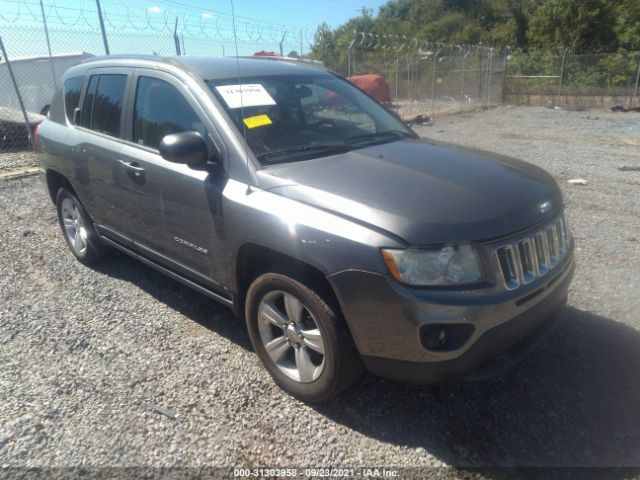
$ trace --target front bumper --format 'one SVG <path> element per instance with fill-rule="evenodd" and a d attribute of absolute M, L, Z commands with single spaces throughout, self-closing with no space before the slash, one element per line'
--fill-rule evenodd
<path fill-rule="evenodd" d="M 544 282 L 537 283 L 516 292 L 499 291 L 483 291 L 463 292 L 448 290 L 420 290 L 404 288 L 387 275 L 356 271 L 346 271 L 329 277 L 337 294 L 356 345 L 368 370 L 377 375 L 414 383 L 429 383 L 452 379 L 477 380 L 498 373 L 523 358 L 537 347 L 551 330 L 566 302 L 568 289 L 574 273 L 575 267 L 572 253 Z M 426 349 L 420 339 L 421 328 L 430 325 L 472 325 L 472 332 L 465 342 L 454 349 L 435 351 Z"/>

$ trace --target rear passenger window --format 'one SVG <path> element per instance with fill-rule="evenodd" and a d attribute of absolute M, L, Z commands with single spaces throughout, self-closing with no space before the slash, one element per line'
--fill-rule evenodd
<path fill-rule="evenodd" d="M 66 80 L 63 87 L 65 109 L 67 120 L 73 124 L 74 110 L 79 107 L 79 103 L 84 77 L 80 76 L 78 77 L 73 77 Z"/>
<path fill-rule="evenodd" d="M 83 126 L 102 133 L 114 136 L 120 136 L 120 124 L 121 120 L 122 104 L 127 77 L 126 75 L 108 74 L 106 75 L 92 76 L 85 97 L 83 108 Z"/>
<path fill-rule="evenodd" d="M 205 136 L 206 132 L 203 124 L 184 96 L 172 85 L 162 80 L 149 77 L 140 77 L 138 81 L 135 103 L 133 130 L 133 139 L 138 144 L 157 149 L 163 137 L 170 134 L 188 131 L 196 131 Z"/>
<path fill-rule="evenodd" d="M 120 136 L 120 124 L 122 107 L 122 103 L 127 76 L 125 75 L 100 75 L 94 102 L 91 128 L 99 132 L 115 136 Z"/>

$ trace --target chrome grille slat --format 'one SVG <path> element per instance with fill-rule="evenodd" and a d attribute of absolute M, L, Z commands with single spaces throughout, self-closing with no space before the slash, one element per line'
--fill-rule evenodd
<path fill-rule="evenodd" d="M 543 276 L 548 272 L 549 268 L 549 256 L 548 247 L 546 241 L 546 236 L 539 232 L 533 235 L 536 252 L 537 262 L 537 272 L 538 276 Z"/>
<path fill-rule="evenodd" d="M 568 242 L 566 228 L 566 223 L 564 217 L 561 217 L 558 223 L 559 235 L 560 239 L 561 251 L 562 256 L 564 256 L 568 247 Z"/>
<path fill-rule="evenodd" d="M 544 276 L 559 265 L 568 252 L 570 240 L 565 218 L 561 215 L 550 223 L 521 237 L 497 246 L 494 250 L 505 289 L 514 290 L 523 285 L 527 285 Z"/>
<path fill-rule="evenodd" d="M 551 269 L 555 268 L 558 262 L 558 246 L 557 237 L 554 226 L 552 225 L 545 229 L 545 231 L 549 248 L 550 257 L 550 261 L 549 265 Z"/>
<path fill-rule="evenodd" d="M 517 248 L 520 259 L 522 277 L 522 283 L 527 284 L 531 283 L 535 280 L 536 276 L 535 259 L 533 253 L 533 247 L 530 238 L 526 238 L 517 242 Z"/>

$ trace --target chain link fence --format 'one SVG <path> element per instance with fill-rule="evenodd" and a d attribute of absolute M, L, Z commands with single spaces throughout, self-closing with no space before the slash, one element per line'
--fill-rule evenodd
<path fill-rule="evenodd" d="M 357 83 L 360 76 L 374 76 L 386 92 L 379 99 L 398 112 L 403 118 L 428 117 L 495 106 L 504 102 L 533 105 L 551 103 L 568 107 L 609 107 L 616 103 L 636 105 L 640 78 L 640 52 L 593 55 L 552 54 L 544 52 L 516 52 L 479 46 L 451 45 L 371 32 L 356 32 L 347 44 L 339 43 L 330 31 L 312 32 L 306 28 L 256 21 L 219 12 L 199 10 L 176 14 L 153 6 L 143 9 L 105 0 L 91 4 L 94 8 L 63 7 L 50 0 L 4 0 L 0 13 L 0 132 L 0 152 L 30 148 L 32 126 L 43 120 L 62 74 L 66 69 L 94 55 L 117 54 L 249 56 L 262 51 L 284 56 L 300 56 L 323 61 L 327 67 Z"/>
<path fill-rule="evenodd" d="M 379 75 L 389 87 L 391 106 L 395 108 L 402 117 L 409 118 L 419 115 L 428 116 L 461 112 L 501 104 L 506 55 L 499 50 L 477 46 L 458 46 L 404 39 L 393 42 L 379 39 L 386 36 L 368 34 L 377 39 L 373 42 L 385 42 L 380 44 L 354 41 L 347 49 L 346 59 L 321 58 L 329 68 L 349 78 L 365 75 Z M 360 38 L 368 39 L 367 35 Z"/>
<path fill-rule="evenodd" d="M 257 52 L 271 52 L 277 55 L 298 55 L 308 53 L 311 33 L 305 28 L 267 23 L 255 23 L 238 17 L 233 23 L 231 15 L 218 12 L 209 12 L 172 14 L 157 7 L 141 9 L 104 1 L 91 8 L 64 7 L 57 4 L 30 0 L 3 0 L 3 7 L 0 11 L 0 40 L 3 47 L 0 51 L 0 152 L 30 148 L 32 127 L 44 119 L 61 77 L 66 69 L 92 56 L 110 54 L 142 54 L 166 56 L 180 55 L 249 56 Z"/>
<path fill-rule="evenodd" d="M 566 53 L 558 54 L 536 51 L 509 55 L 507 62 L 507 73 L 505 85 L 505 101 L 516 104 L 537 105 L 546 102 L 566 108 L 609 108 L 617 104 L 626 107 L 637 107 L 640 81 L 640 52 L 626 52 L 586 55 L 570 55 Z"/>

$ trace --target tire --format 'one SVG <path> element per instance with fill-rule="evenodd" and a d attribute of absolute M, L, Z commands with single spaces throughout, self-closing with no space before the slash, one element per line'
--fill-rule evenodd
<path fill-rule="evenodd" d="M 258 356 L 274 380 L 283 390 L 305 402 L 319 402 L 329 400 L 353 384 L 363 372 L 362 363 L 346 326 L 337 306 L 331 307 L 331 302 L 323 299 L 318 289 L 314 290 L 290 275 L 279 273 L 267 273 L 258 277 L 248 289 L 245 305 L 245 317 L 251 341 Z"/>
<path fill-rule="evenodd" d="M 107 256 L 110 250 L 108 246 L 104 245 L 100 240 L 98 235 L 95 230 L 93 222 L 76 196 L 66 188 L 60 188 L 57 193 L 56 198 L 56 205 L 59 224 L 66 242 L 69 249 L 78 260 L 85 265 L 94 265 Z"/>

